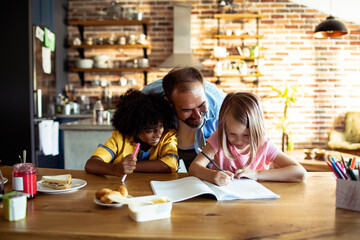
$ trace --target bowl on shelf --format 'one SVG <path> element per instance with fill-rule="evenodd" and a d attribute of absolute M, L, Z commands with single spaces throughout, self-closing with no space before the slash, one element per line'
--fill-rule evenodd
<path fill-rule="evenodd" d="M 140 58 L 136 59 L 138 60 L 138 67 L 143 68 L 148 68 L 149 66 L 149 62 L 147 58 Z"/>
<path fill-rule="evenodd" d="M 94 67 L 97 68 L 108 68 L 108 63 L 104 62 L 95 62 Z"/>
<path fill-rule="evenodd" d="M 91 59 L 78 59 L 75 64 L 76 68 L 79 68 L 88 69 L 93 67 L 94 61 Z"/>
<path fill-rule="evenodd" d="M 105 55 L 97 55 L 99 56 L 94 56 L 93 58 L 95 62 L 105 62 L 109 60 L 110 59 L 109 56 Z"/>

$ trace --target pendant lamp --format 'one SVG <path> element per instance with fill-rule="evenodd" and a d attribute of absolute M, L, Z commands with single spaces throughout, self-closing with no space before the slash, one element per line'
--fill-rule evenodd
<path fill-rule="evenodd" d="M 334 37 L 338 37 L 344 35 L 348 33 L 348 31 L 344 23 L 335 19 L 334 17 L 330 15 L 326 20 L 318 25 L 315 30 L 314 35 L 315 38 L 321 38 Z"/>
<path fill-rule="evenodd" d="M 335 19 L 331 14 L 332 1 L 330 1 L 330 16 L 323 22 L 319 24 L 316 28 L 314 32 L 314 38 L 318 38 L 339 37 L 348 33 L 348 31 L 345 25 L 345 24 L 340 21 Z"/>

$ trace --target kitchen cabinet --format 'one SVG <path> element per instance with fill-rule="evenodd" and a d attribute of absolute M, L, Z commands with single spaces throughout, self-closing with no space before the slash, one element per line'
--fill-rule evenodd
<path fill-rule="evenodd" d="M 215 83 L 220 84 L 224 78 L 240 78 L 242 82 L 250 82 L 256 84 L 259 82 L 259 77 L 263 76 L 260 71 L 259 66 L 259 60 L 264 57 L 260 51 L 260 40 L 264 36 L 259 34 L 259 28 L 260 20 L 264 15 L 253 13 L 226 13 L 224 14 L 215 14 L 214 17 L 217 21 L 217 33 L 213 36 L 217 41 L 217 45 L 214 50 L 214 57 L 217 61 L 214 71 L 214 75 L 217 79 Z M 256 21 L 255 26 L 249 24 L 254 20 Z M 236 24 L 240 24 L 237 27 Z"/>
<path fill-rule="evenodd" d="M 83 170 L 87 161 L 95 151 L 99 144 L 103 144 L 111 137 L 113 128 L 110 122 L 97 123 L 91 118 L 89 119 L 84 119 L 72 122 L 64 123 L 60 125 L 60 129 L 63 133 L 64 157 L 64 169 L 78 169 Z"/>
<path fill-rule="evenodd" d="M 45 27 L 51 30 L 52 31 L 54 31 L 54 20 L 53 18 L 54 4 L 53 0 L 33 0 L 31 1 L 32 5 L 32 21 L 34 25 L 39 26 L 43 28 Z"/>
<path fill-rule="evenodd" d="M 103 49 L 107 48 L 116 49 L 122 49 L 125 51 L 128 49 L 143 49 L 143 57 L 148 58 L 147 50 L 152 48 L 150 44 L 120 44 L 116 42 L 113 44 L 85 44 L 84 32 L 86 27 L 97 27 L 116 26 L 120 27 L 131 26 L 142 26 L 142 33 L 147 36 L 148 27 L 151 21 L 147 20 L 129 20 L 123 19 L 121 20 L 96 20 L 78 21 L 74 21 L 70 22 L 70 24 L 77 27 L 79 31 L 81 43 L 83 44 L 78 45 L 72 45 L 71 48 L 77 49 L 79 53 L 80 58 L 85 58 L 85 50 L 92 49 Z M 82 68 L 73 68 L 69 71 L 78 73 L 81 80 L 81 84 L 84 85 L 85 81 L 85 73 L 105 73 L 103 72 L 113 73 L 118 72 L 116 73 L 128 72 L 133 73 L 142 72 L 144 76 L 144 85 L 147 85 L 147 75 L 151 68 L 149 67 L 142 68 L 136 67 L 117 67 L 113 68 L 90 68 L 86 69 Z"/>

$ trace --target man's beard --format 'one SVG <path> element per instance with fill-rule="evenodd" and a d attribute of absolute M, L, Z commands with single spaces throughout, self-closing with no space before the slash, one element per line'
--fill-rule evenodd
<path fill-rule="evenodd" d="M 199 123 L 196 123 L 192 122 L 197 120 L 192 117 L 186 118 L 188 119 L 183 120 L 179 118 L 178 119 L 185 123 L 188 126 L 192 128 L 196 128 L 197 129 L 201 128 L 204 124 L 205 122 L 205 118 L 206 112 L 203 112 L 201 115 L 201 119 Z"/>

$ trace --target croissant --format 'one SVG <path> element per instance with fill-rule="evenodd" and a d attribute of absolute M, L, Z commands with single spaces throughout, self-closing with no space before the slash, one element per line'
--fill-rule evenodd
<path fill-rule="evenodd" d="M 116 186 L 115 191 L 116 191 L 120 192 L 123 197 L 127 197 L 128 195 L 128 191 L 126 187 L 122 185 L 121 185 L 117 187 Z"/>

